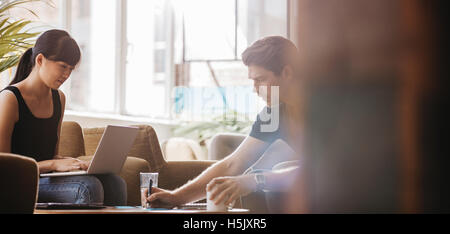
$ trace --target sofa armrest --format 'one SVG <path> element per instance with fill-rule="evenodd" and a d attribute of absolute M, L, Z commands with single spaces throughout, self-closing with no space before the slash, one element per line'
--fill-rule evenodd
<path fill-rule="evenodd" d="M 205 169 L 209 167 L 217 161 L 213 160 L 195 160 L 191 161 L 168 161 L 166 165 L 159 171 L 159 176 L 158 187 L 165 189 L 172 190 L 177 188 L 183 185 L 190 180 L 194 179 L 197 176 L 202 173 Z"/>
<path fill-rule="evenodd" d="M 132 206 L 136 206 L 141 205 L 140 196 L 140 181 L 139 172 L 149 172 L 149 166 L 146 160 L 134 157 L 127 157 L 123 167 L 119 175 L 124 179 L 127 185 L 127 205 Z M 82 156 L 78 159 L 85 160 L 91 160 L 93 156 Z"/>
<path fill-rule="evenodd" d="M 134 157 L 128 157 L 119 175 L 126 181 L 127 185 L 127 205 L 132 206 L 136 206 L 141 205 L 140 196 L 140 179 L 139 172 L 149 172 L 149 165 L 147 161 L 143 159 Z"/>

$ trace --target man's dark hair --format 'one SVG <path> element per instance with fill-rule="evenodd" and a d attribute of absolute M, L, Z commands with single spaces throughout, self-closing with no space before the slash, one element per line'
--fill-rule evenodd
<path fill-rule="evenodd" d="M 256 65 L 264 68 L 271 71 L 276 75 L 280 75 L 283 69 L 287 65 L 293 65 L 293 68 L 295 68 L 295 62 L 298 55 L 298 51 L 295 45 L 289 40 L 283 37 L 279 36 L 268 36 L 270 37 L 265 37 L 255 42 L 242 53 L 242 57 L 243 63 L 247 66 Z"/>

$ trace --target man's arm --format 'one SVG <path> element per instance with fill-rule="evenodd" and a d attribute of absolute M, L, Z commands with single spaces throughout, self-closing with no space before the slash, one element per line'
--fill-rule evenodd
<path fill-rule="evenodd" d="M 213 178 L 224 176 L 233 176 L 241 174 L 252 164 L 256 162 L 269 145 L 269 144 L 248 135 L 234 152 L 228 156 L 214 164 L 194 179 L 177 189 L 171 192 L 166 192 L 156 193 L 149 197 L 149 199 L 151 205 L 159 202 L 174 206 L 199 200 L 205 198 L 207 185 Z"/>
<path fill-rule="evenodd" d="M 210 199 L 213 200 L 216 205 L 221 203 L 230 204 L 240 196 L 244 196 L 257 191 L 257 183 L 255 179 L 255 174 L 246 174 L 246 175 L 215 178 L 212 182 L 208 184 L 208 190 L 211 191 Z M 295 180 L 300 174 L 300 167 L 289 167 L 291 168 L 281 169 L 263 173 L 266 180 L 264 190 L 279 192 L 287 192 L 291 190 Z"/>
<path fill-rule="evenodd" d="M 291 167 L 289 168 L 276 170 L 269 172 L 263 173 L 266 179 L 265 190 L 273 191 L 278 192 L 284 192 L 289 191 L 295 179 L 300 173 L 300 168 L 298 167 Z M 256 181 L 255 183 L 255 188 L 256 186 Z"/>

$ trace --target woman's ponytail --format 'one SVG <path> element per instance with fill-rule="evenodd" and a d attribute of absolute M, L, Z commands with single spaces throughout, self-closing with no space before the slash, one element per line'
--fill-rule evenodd
<path fill-rule="evenodd" d="M 32 56 L 33 56 L 33 50 L 34 49 L 30 48 L 22 55 L 18 64 L 16 73 L 14 78 L 11 82 L 10 85 L 15 84 L 25 79 L 31 73 L 34 63 Z"/>

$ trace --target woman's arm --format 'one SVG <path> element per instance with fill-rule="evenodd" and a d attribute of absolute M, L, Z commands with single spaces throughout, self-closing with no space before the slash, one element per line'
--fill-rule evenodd
<path fill-rule="evenodd" d="M 64 94 L 62 91 L 58 90 L 60 98 L 61 106 L 61 114 L 57 130 L 57 142 L 55 148 L 55 155 L 53 160 L 47 160 L 38 162 L 39 169 L 39 173 L 45 173 L 55 171 L 61 172 L 77 170 L 86 170 L 88 166 L 86 162 L 84 162 L 78 159 L 67 157 L 62 157 L 58 155 L 61 129 L 65 108 L 65 103 L 66 99 Z"/>
<path fill-rule="evenodd" d="M 0 93 L 0 152 L 11 153 L 11 141 L 12 135 L 14 128 L 15 123 L 17 122 L 19 117 L 18 110 L 18 104 L 17 100 L 15 96 L 12 92 L 6 90 Z"/>
<path fill-rule="evenodd" d="M 40 174 L 54 171 L 59 172 L 63 172 L 79 170 L 85 170 L 86 164 L 87 163 L 83 161 L 75 158 L 66 157 L 68 158 L 47 160 L 38 162 L 39 170 Z"/>
<path fill-rule="evenodd" d="M 64 115 L 65 109 L 65 104 L 66 98 L 63 92 L 59 90 L 58 90 L 60 98 L 61 108 L 61 114 L 60 119 L 58 125 L 57 136 L 57 143 L 55 147 L 55 159 L 58 159 L 63 158 L 58 155 L 59 153 L 59 147 L 61 132 L 62 123 Z"/>
<path fill-rule="evenodd" d="M 64 117 L 66 98 L 64 94 L 61 90 L 58 90 L 60 98 L 61 108 L 61 114 L 57 130 L 57 142 L 55 148 L 55 155 L 53 160 L 42 161 L 37 164 L 41 163 L 40 164 L 40 173 L 44 173 L 52 171 L 60 171 L 65 172 L 63 171 L 81 170 L 85 170 L 89 167 L 90 161 L 83 161 L 75 158 L 69 157 L 64 157 L 59 155 L 59 145 L 61 133 L 62 123 Z"/>
<path fill-rule="evenodd" d="M 15 123 L 19 120 L 18 105 L 17 100 L 14 94 L 8 91 L 4 91 L 0 93 L 0 152 L 11 153 L 11 139 Z M 63 159 L 61 160 L 48 160 L 37 162 L 39 170 L 39 173 L 44 173 L 52 171 L 66 171 L 83 169 L 85 163 L 77 159 Z"/>
<path fill-rule="evenodd" d="M 60 98 L 61 108 L 61 113 L 60 120 L 58 124 L 57 136 L 57 143 L 55 147 L 55 154 L 54 159 L 60 159 L 63 157 L 59 157 L 58 154 L 60 137 L 61 125 L 64 114 L 65 104 L 65 96 L 62 91 L 58 90 Z M 56 160 L 44 160 L 46 161 L 42 161 L 38 162 L 39 169 L 39 173 L 45 173 L 53 171 L 55 171 L 55 166 L 54 161 Z"/>

